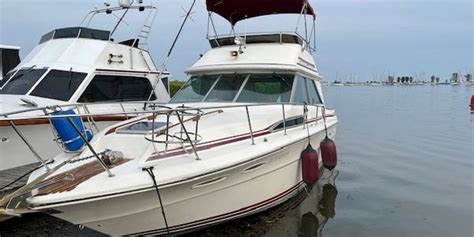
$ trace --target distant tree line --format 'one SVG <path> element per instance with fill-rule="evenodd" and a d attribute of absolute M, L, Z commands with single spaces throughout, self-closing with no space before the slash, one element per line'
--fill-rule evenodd
<path fill-rule="evenodd" d="M 174 81 L 170 81 L 169 86 L 170 92 L 170 96 L 173 97 L 180 88 L 184 85 L 185 81 L 181 81 L 175 80 Z"/>

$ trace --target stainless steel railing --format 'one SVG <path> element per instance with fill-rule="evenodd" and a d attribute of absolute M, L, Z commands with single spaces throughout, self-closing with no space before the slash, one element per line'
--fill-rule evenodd
<path fill-rule="evenodd" d="M 301 125 L 305 128 L 307 121 L 308 107 L 313 106 L 316 111 L 316 124 L 318 119 L 320 108 L 324 122 L 326 121 L 325 116 L 326 107 L 322 104 L 309 105 L 298 103 L 270 103 L 232 104 L 212 106 L 194 107 L 186 107 L 183 105 L 172 108 L 172 104 L 152 103 L 148 102 L 146 110 L 127 112 L 123 104 L 141 105 L 141 103 L 133 102 L 119 104 L 123 111 L 110 113 L 90 113 L 90 109 L 87 104 L 81 104 L 54 106 L 45 107 L 0 114 L 0 121 L 8 121 L 10 125 L 20 137 L 39 161 L 48 169 L 47 163 L 35 150 L 28 140 L 15 125 L 15 121 L 19 121 L 27 119 L 48 119 L 51 125 L 51 120 L 57 118 L 66 118 L 80 136 L 84 143 L 101 165 L 104 170 L 112 177 L 113 175 L 107 166 L 102 160 L 84 135 L 80 132 L 78 127 L 72 122 L 72 118 L 80 117 L 82 120 L 86 120 L 90 127 L 95 126 L 98 131 L 92 116 L 123 116 L 127 118 L 145 115 L 143 119 L 152 119 L 152 129 L 150 142 L 157 143 L 164 143 L 165 147 L 164 153 L 168 151 L 169 144 L 176 143 L 175 141 L 170 141 L 169 137 L 177 137 L 170 134 L 170 118 L 172 115 L 176 116 L 180 130 L 180 142 L 183 150 L 191 148 L 196 160 L 201 160 L 195 145 L 200 141 L 199 128 L 199 120 L 204 116 L 211 113 L 221 112 L 225 109 L 236 108 L 244 108 L 250 134 L 251 144 L 255 144 L 251 115 L 249 111 L 250 107 L 273 106 L 281 106 L 281 114 L 282 118 L 284 135 L 287 135 L 287 116 L 286 107 L 291 106 L 302 106 L 302 114 L 304 121 Z M 166 127 L 163 134 L 163 128 L 155 129 L 155 118 L 160 115 L 166 116 Z M 76 108 L 78 114 L 60 115 L 54 115 L 48 112 L 72 108 Z M 14 115 L 20 115 L 24 113 L 29 113 L 36 111 L 42 111 L 44 115 L 30 116 L 11 116 Z M 185 125 L 190 121 L 194 121 L 195 125 L 194 132 L 190 132 Z M 156 140 L 155 138 L 157 134 L 166 136 L 164 141 Z M 185 116 L 191 116 L 191 118 L 184 120 Z M 211 112 L 204 113 L 204 109 Z M 58 139 L 57 134 L 55 139 Z"/>

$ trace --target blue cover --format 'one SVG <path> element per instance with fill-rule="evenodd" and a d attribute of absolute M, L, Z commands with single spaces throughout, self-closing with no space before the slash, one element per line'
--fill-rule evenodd
<path fill-rule="evenodd" d="M 67 118 L 53 118 L 51 121 L 53 126 L 57 132 L 58 136 L 63 142 L 67 150 L 74 152 L 81 150 L 85 143 L 77 132 Z M 89 142 L 92 138 L 92 133 L 85 129 L 84 125 L 80 117 L 70 117 L 71 120 L 86 138 Z M 66 110 L 64 111 L 58 111 L 51 114 L 55 115 L 75 115 L 76 113 L 72 110 Z"/>

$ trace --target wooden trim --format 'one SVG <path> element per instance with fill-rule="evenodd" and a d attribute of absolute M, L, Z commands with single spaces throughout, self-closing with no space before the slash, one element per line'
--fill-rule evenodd
<path fill-rule="evenodd" d="M 46 195 L 70 191 L 76 188 L 77 186 L 91 178 L 105 171 L 98 161 L 94 161 L 64 172 L 60 173 L 37 184 L 38 190 L 37 196 Z M 109 169 L 116 167 L 130 161 L 130 159 L 123 159 L 118 161 L 114 164 L 108 166 Z"/>

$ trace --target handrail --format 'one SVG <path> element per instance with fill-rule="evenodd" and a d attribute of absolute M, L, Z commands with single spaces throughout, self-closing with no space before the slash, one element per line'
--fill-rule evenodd
<path fill-rule="evenodd" d="M 218 35 L 210 36 L 206 39 L 210 40 L 233 37 L 243 35 L 251 36 L 264 35 L 270 35 L 279 34 L 280 36 L 283 34 L 289 34 L 294 35 L 301 39 L 301 40 L 306 41 L 298 32 L 294 31 L 269 31 L 265 32 L 250 32 L 244 33 L 246 32 L 241 33 L 229 34 L 222 34 Z"/>
<path fill-rule="evenodd" d="M 168 113 L 172 113 L 176 111 L 180 112 L 206 110 L 217 109 L 240 108 L 248 107 L 269 106 L 283 105 L 288 106 L 288 105 L 299 106 L 303 106 L 303 103 L 250 103 L 238 104 L 232 103 L 232 105 L 205 106 L 199 107 L 173 108 L 169 108 L 170 104 L 166 104 L 169 106 L 161 106 L 165 103 L 149 103 L 147 108 L 150 108 L 150 110 L 146 110 L 125 112 L 116 112 L 94 113 L 87 113 L 72 115 L 38 115 L 15 117 L 10 115 L 17 115 L 23 113 L 38 111 L 42 111 L 46 109 L 61 108 L 74 107 L 75 104 L 62 105 L 54 106 L 50 106 L 25 110 L 19 111 L 0 114 L 0 121 L 13 121 L 31 119 L 43 119 L 56 118 L 79 117 L 98 116 L 102 116 L 133 115 L 147 114 L 155 112 L 158 112 L 163 114 Z M 323 107 L 327 107 L 323 104 L 314 104 L 309 106 Z M 156 110 L 156 108 L 163 108 L 160 110 Z"/>
<path fill-rule="evenodd" d="M 245 108 L 247 120 L 249 128 L 252 145 L 255 145 L 254 135 L 251 118 L 249 111 L 249 107 L 268 106 L 277 106 L 281 105 L 283 117 L 284 135 L 287 135 L 286 126 L 286 118 L 285 105 L 303 106 L 303 115 L 304 119 L 303 128 L 306 126 L 308 111 L 308 105 L 305 103 L 259 103 L 237 104 L 230 104 L 217 106 L 187 107 L 183 105 L 173 108 L 166 106 L 152 103 L 148 105 L 154 110 L 146 111 L 140 111 L 112 113 L 103 113 L 99 115 L 124 115 L 133 114 L 137 117 L 137 114 L 149 114 L 153 117 L 152 132 L 152 137 L 151 142 L 155 143 L 155 117 L 159 115 L 166 115 L 167 122 L 166 131 L 165 152 L 167 152 L 169 140 L 168 141 L 170 127 L 169 120 L 172 113 L 176 114 L 181 130 L 181 137 L 183 134 L 187 137 L 181 139 L 182 147 L 186 152 L 185 142 L 189 142 L 196 160 L 200 160 L 195 144 L 198 142 L 198 129 L 200 117 L 206 114 L 201 110 L 209 110 L 214 109 L 221 110 L 227 108 Z M 85 136 L 71 119 L 75 117 L 85 117 L 90 119 L 90 117 L 99 114 L 88 113 L 86 114 L 66 114 L 56 115 L 52 114 L 43 116 L 36 116 L 31 118 L 44 118 L 50 121 L 55 118 L 66 118 L 69 123 L 78 134 L 90 151 L 98 161 L 104 170 L 108 173 L 109 177 L 114 177 L 110 170 L 96 152 Z M 19 132 L 13 121 L 28 119 L 24 117 L 11 118 L 6 115 L 1 115 L 0 121 L 7 120 L 13 128 L 22 139 L 32 152 L 48 170 L 46 163 L 36 152 L 25 137 Z M 185 121 L 195 120 L 195 133 L 193 134 L 186 130 Z M 316 116 L 318 116 L 319 107 L 321 107 L 324 121 L 326 108 L 323 104 L 310 105 L 316 107 Z M 61 106 L 51 106 L 47 108 L 53 111 L 61 110 Z M 194 119 L 183 120 L 185 115 L 193 115 Z M 28 112 L 39 110 L 46 112 L 44 108 L 37 108 L 33 110 L 28 110 Z M 84 112 L 88 111 L 87 106 L 82 104 Z M 63 105 L 63 107 L 75 107 L 70 105 Z M 191 135 L 194 135 L 195 139 L 191 140 Z M 79 106 L 76 106 L 76 110 L 80 111 Z M 194 114 L 186 111 L 196 111 Z"/>

